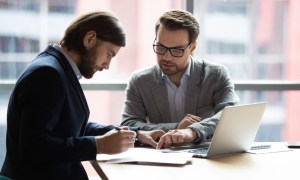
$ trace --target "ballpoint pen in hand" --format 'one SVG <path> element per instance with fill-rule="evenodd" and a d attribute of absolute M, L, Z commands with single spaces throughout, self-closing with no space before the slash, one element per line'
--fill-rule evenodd
<path fill-rule="evenodd" d="M 116 129 L 118 132 L 122 130 L 123 129 L 119 127 L 115 127 L 115 131 Z"/>
<path fill-rule="evenodd" d="M 119 132 L 124 129 L 120 128 L 122 127 L 115 127 L 114 129 L 118 131 Z M 132 137 L 127 137 L 130 138 L 134 138 Z M 138 139 L 136 138 L 135 138 L 136 140 Z"/>

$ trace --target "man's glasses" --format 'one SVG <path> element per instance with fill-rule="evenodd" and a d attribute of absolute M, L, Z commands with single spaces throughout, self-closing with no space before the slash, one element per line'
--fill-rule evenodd
<path fill-rule="evenodd" d="M 162 45 L 157 44 L 153 44 L 153 48 L 154 52 L 160 55 L 165 55 L 165 54 L 168 50 L 172 56 L 177 57 L 181 57 L 183 56 L 185 51 L 192 43 L 191 43 L 186 46 L 187 47 L 181 48 L 168 48 Z"/>

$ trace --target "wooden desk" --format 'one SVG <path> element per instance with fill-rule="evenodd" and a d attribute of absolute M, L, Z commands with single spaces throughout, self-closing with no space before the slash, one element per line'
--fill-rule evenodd
<path fill-rule="evenodd" d="M 264 179 L 262 180 L 273 179 L 287 179 L 287 177 L 300 178 L 299 172 L 300 154 L 300 149 L 295 149 L 292 151 L 261 154 L 256 154 L 244 153 L 210 159 L 192 158 L 192 163 L 182 166 L 158 166 L 150 165 L 128 164 L 110 164 L 101 162 L 91 161 L 93 166 L 102 179 L 135 179 L 144 180 L 153 179 L 157 180 L 161 179 L 165 180 L 169 179 L 176 180 L 202 179 L 205 180 L 210 179 L 215 180 L 219 179 L 230 180 L 243 179 L 255 180 Z M 284 143 L 272 143 L 272 146 L 284 146 Z"/>

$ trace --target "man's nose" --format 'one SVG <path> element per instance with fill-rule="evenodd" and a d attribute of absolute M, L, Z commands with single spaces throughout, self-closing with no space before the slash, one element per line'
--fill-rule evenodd
<path fill-rule="evenodd" d="M 172 57 L 170 50 L 167 50 L 163 57 L 164 60 L 172 60 L 173 55 Z"/>

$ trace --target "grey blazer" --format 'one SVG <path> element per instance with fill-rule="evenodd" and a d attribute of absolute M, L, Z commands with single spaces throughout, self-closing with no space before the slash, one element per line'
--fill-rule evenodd
<path fill-rule="evenodd" d="M 221 114 L 222 109 L 226 106 L 230 105 L 234 105 L 238 103 L 238 98 L 234 91 L 234 85 L 230 77 L 228 69 L 221 65 L 203 61 L 199 61 L 191 58 L 191 69 L 185 100 L 185 113 L 200 116 L 203 120 L 199 123 L 194 123 L 188 127 L 195 129 L 200 136 L 199 140 L 202 142 L 211 139 Z M 168 101 L 167 88 L 165 83 L 162 77 L 162 73 L 158 65 L 142 70 L 137 71 L 132 74 L 129 80 L 126 90 L 126 96 L 124 108 L 122 114 L 122 125 L 133 126 L 145 130 L 161 129 L 165 131 L 176 129 L 178 123 L 171 123 L 170 118 L 170 113 Z"/>

